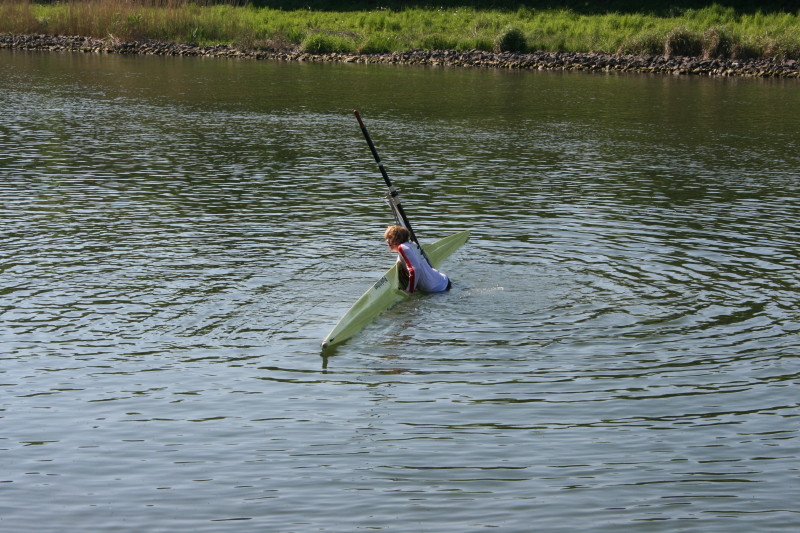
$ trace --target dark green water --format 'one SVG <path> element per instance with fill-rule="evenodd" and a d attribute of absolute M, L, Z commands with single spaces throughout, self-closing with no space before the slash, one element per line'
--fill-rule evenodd
<path fill-rule="evenodd" d="M 1 52 L 0 57 L 0 473 L 0 527 L 5 532 L 429 531 L 788 532 L 800 528 L 798 401 L 800 193 L 800 87 L 797 82 L 507 72 Z M 423 242 L 468 227 L 473 239 L 442 267 L 457 283 L 447 295 L 423 296 L 394 308 L 323 361 L 318 343 L 346 309 L 395 259 L 383 244 L 382 230 L 391 220 L 379 175 L 351 113 L 360 108 Z"/>

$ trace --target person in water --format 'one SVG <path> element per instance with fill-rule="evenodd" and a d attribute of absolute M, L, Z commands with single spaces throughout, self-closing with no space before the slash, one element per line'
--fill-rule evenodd
<path fill-rule="evenodd" d="M 446 275 L 433 268 L 410 240 L 410 233 L 408 229 L 399 225 L 390 225 L 385 232 L 385 239 L 390 249 L 398 253 L 398 262 L 407 271 L 407 282 L 401 277 L 401 283 L 405 285 L 405 291 L 410 294 L 417 290 L 428 292 L 442 292 L 451 289 L 451 282 Z"/>

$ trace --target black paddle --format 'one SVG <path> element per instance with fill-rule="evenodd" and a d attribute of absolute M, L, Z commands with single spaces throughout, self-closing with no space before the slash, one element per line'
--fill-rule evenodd
<path fill-rule="evenodd" d="M 360 126 L 362 132 L 367 142 L 386 184 L 389 189 L 389 194 L 387 198 L 399 223 L 408 229 L 412 242 L 414 242 L 427 262 L 431 263 L 421 246 L 413 230 L 404 210 L 399 198 L 399 193 L 392 183 L 386 171 L 378 153 L 358 110 L 352 110 Z"/>

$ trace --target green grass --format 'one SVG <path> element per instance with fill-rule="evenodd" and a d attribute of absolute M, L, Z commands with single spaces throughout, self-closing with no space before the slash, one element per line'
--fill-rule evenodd
<path fill-rule="evenodd" d="M 800 11 L 792 13 L 751 11 L 743 12 L 717 5 L 696 9 L 685 9 L 666 15 L 629 12 L 604 12 L 585 14 L 569 9 L 536 9 L 523 7 L 515 10 L 496 10 L 455 7 L 444 8 L 412 7 L 397 10 L 381 9 L 348 11 L 296 9 L 284 10 L 256 7 L 238 2 L 225 4 L 176 0 L 93 0 L 41 3 L 18 0 L 0 0 L 0 32 L 18 34 L 77 35 L 124 40 L 151 39 L 279 50 L 302 50 L 321 53 L 332 52 L 384 53 L 418 49 L 438 49 L 502 51 L 597 51 L 615 53 L 692 55 L 710 57 L 768 57 L 800 59 Z"/>

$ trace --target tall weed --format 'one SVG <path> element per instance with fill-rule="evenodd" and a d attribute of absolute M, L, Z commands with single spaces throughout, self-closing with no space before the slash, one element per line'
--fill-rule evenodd
<path fill-rule="evenodd" d="M 402 46 L 394 35 L 390 33 L 379 33 L 372 35 L 362 42 L 358 47 L 359 52 L 367 54 L 378 54 L 396 52 L 402 50 Z"/>
<path fill-rule="evenodd" d="M 321 33 L 313 33 L 304 39 L 300 47 L 303 52 L 316 54 L 339 53 L 351 53 L 355 51 L 356 47 L 352 39 L 341 35 Z"/>
<path fill-rule="evenodd" d="M 659 55 L 663 53 L 664 45 L 664 37 L 660 32 L 649 30 L 631 36 L 623 41 L 616 49 L 616 54 L 629 54 L 646 56 L 655 55 Z"/>

